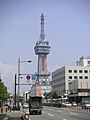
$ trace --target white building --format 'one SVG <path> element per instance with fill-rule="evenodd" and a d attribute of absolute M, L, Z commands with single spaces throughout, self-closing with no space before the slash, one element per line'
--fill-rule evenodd
<path fill-rule="evenodd" d="M 75 81 L 75 86 L 78 85 L 76 86 L 80 87 L 79 83 L 81 82 L 76 82 L 76 80 L 79 81 L 79 80 L 82 81 L 82 85 L 87 84 L 87 80 L 88 82 L 88 86 L 87 88 L 89 92 L 87 95 L 88 96 L 90 96 L 90 57 L 81 57 L 79 61 L 77 62 L 76 66 L 65 66 L 57 70 L 52 73 L 52 88 L 55 92 L 56 90 L 56 92 L 58 96 L 62 96 L 66 94 L 69 95 L 70 93 L 69 87 L 69 83 L 72 83 L 70 82 Z M 84 87 L 83 85 L 82 87 Z M 81 95 L 80 93 L 79 95 Z"/>
<path fill-rule="evenodd" d="M 90 102 L 90 79 L 76 79 L 78 80 L 74 80 L 69 83 L 69 89 L 70 93 L 69 97 L 75 98 L 75 96 L 80 97 L 82 97 L 82 101 L 88 101 L 89 100 Z"/>
<path fill-rule="evenodd" d="M 83 56 L 81 58 L 80 56 L 79 62 L 78 60 L 76 64 L 78 65 L 76 66 L 86 66 L 90 67 L 90 56 L 86 57 L 87 56 Z"/>

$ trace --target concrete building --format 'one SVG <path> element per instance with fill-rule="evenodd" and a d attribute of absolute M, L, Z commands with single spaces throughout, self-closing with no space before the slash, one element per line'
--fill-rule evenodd
<path fill-rule="evenodd" d="M 90 67 L 90 56 L 86 57 L 88 56 L 83 56 L 81 57 L 80 57 L 79 61 L 77 61 L 76 65 L 79 66 L 86 66 Z"/>
<path fill-rule="evenodd" d="M 52 73 L 52 90 L 53 88 L 54 92 L 55 90 L 58 96 L 69 95 L 70 93 L 70 89 L 73 90 L 75 86 L 76 87 L 77 85 L 77 91 L 80 87 L 80 85 L 82 85 L 81 89 L 85 92 L 86 91 L 85 89 L 88 89 L 87 91 L 89 92 L 87 93 L 85 93 L 85 96 L 89 96 L 90 98 L 90 57 L 81 57 L 77 63 L 76 61 L 76 66 L 65 66 L 57 70 Z M 70 83 L 72 84 L 71 89 L 70 87 Z M 81 93 L 79 93 L 78 96 L 81 96 Z M 82 97 L 83 95 L 84 93 L 82 93 Z M 74 83 L 74 87 L 73 85 Z M 84 90 L 84 86 L 85 88 Z"/>
<path fill-rule="evenodd" d="M 73 99 L 72 100 L 72 101 L 76 99 L 77 97 L 78 101 L 88 101 L 89 100 L 90 102 L 90 79 L 76 79 L 78 80 L 74 80 L 69 83 L 69 92 L 70 90 L 69 98 Z M 79 99 L 78 100 L 78 98 L 79 98 Z"/>

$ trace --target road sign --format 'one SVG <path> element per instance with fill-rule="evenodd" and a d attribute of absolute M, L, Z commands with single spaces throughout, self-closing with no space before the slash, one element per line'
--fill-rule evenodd
<path fill-rule="evenodd" d="M 30 80 L 31 76 L 30 78 L 30 75 L 27 75 L 26 78 L 28 80 Z"/>

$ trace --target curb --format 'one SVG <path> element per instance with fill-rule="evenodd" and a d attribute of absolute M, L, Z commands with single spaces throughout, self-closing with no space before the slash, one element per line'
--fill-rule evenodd
<path fill-rule="evenodd" d="M 2 120 L 8 120 L 8 117 L 6 117 Z"/>

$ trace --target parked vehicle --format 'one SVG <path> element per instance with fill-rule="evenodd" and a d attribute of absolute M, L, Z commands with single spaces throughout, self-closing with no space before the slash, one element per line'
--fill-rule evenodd
<path fill-rule="evenodd" d="M 82 104 L 82 109 L 89 109 L 90 107 L 90 101 L 83 101 Z"/>
<path fill-rule="evenodd" d="M 63 102 L 63 106 L 67 107 L 71 107 L 73 105 L 69 102 L 65 102 L 64 104 Z"/>
<path fill-rule="evenodd" d="M 76 102 L 72 102 L 72 106 L 77 106 L 77 103 Z"/>
<path fill-rule="evenodd" d="M 23 104 L 23 108 L 29 108 L 29 106 L 28 102 L 26 102 Z"/>
<path fill-rule="evenodd" d="M 42 114 L 43 105 L 42 104 L 42 97 L 40 96 L 33 96 L 31 97 L 30 95 L 29 102 L 29 114 Z"/>

